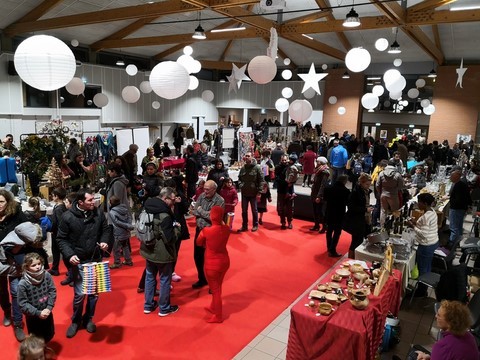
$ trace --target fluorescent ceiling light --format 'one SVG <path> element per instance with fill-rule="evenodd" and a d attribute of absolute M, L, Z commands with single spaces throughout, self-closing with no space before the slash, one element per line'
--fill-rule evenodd
<path fill-rule="evenodd" d="M 458 11 L 471 10 L 475 10 L 480 9 L 480 5 L 469 5 L 465 6 L 455 6 L 451 8 L 450 7 L 450 11 Z"/>
<path fill-rule="evenodd" d="M 224 32 L 239 31 L 246 30 L 246 27 L 242 26 L 242 27 L 233 28 L 217 29 L 213 29 L 209 32 L 216 33 Z"/>
<path fill-rule="evenodd" d="M 312 38 L 311 36 L 304 34 L 301 35 L 305 37 L 308 39 L 313 40 L 313 36 Z"/>
<path fill-rule="evenodd" d="M 368 79 L 366 80 L 381 80 L 381 77 L 377 76 L 371 76 L 366 78 Z"/>
<path fill-rule="evenodd" d="M 119 66 L 125 66 L 125 63 L 123 59 L 120 59 L 116 61 L 116 65 Z"/>

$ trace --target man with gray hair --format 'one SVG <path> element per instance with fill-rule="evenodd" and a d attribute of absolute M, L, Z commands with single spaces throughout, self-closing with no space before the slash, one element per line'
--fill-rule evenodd
<path fill-rule="evenodd" d="M 224 199 L 216 192 L 217 184 L 212 180 L 207 180 L 204 185 L 204 193 L 199 196 L 195 204 L 194 213 L 196 217 L 196 230 L 194 240 L 194 259 L 198 275 L 198 281 L 192 284 L 192 288 L 199 289 L 207 285 L 208 283 L 205 276 L 204 269 L 204 260 L 205 248 L 196 244 L 196 241 L 200 233 L 203 228 L 211 226 L 210 211 L 213 206 L 220 206 L 224 209 Z"/>

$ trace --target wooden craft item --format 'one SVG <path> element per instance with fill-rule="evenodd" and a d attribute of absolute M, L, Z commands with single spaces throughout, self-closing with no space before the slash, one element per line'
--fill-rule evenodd
<path fill-rule="evenodd" d="M 382 268 L 379 279 L 378 280 L 374 290 L 374 296 L 379 296 L 380 293 L 387 281 L 390 275 L 390 274 L 386 269 Z"/>

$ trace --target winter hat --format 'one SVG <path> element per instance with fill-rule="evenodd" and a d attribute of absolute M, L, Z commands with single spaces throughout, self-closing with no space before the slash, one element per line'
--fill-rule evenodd
<path fill-rule="evenodd" d="M 321 156 L 317 158 L 316 161 L 322 164 L 327 164 L 328 162 L 328 161 L 325 157 Z"/>

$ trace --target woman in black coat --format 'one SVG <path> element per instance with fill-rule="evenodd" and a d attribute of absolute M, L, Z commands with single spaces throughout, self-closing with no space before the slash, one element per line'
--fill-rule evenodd
<path fill-rule="evenodd" d="M 222 159 L 217 159 L 215 162 L 215 166 L 209 172 L 207 178 L 207 180 L 213 180 L 217 185 L 217 191 L 218 193 L 223 186 L 224 178 L 228 178 L 228 170 L 224 168 L 224 163 Z"/>
<path fill-rule="evenodd" d="M 370 198 L 371 176 L 363 172 L 359 177 L 357 186 L 355 186 L 350 196 L 348 203 L 348 209 L 345 217 L 344 230 L 352 235 L 352 240 L 349 249 L 349 258 L 355 258 L 355 248 L 359 246 L 363 241 L 366 235 L 370 232 L 371 220 L 371 214 L 373 207 L 369 205 Z"/>

